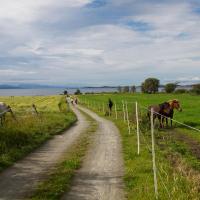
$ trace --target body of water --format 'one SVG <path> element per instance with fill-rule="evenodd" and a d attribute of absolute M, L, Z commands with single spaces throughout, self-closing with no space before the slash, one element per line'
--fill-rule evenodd
<path fill-rule="evenodd" d="M 66 90 L 67 90 L 69 94 L 74 94 L 74 92 L 78 89 L 74 89 L 58 88 L 41 88 L 39 89 L 0 89 L 0 96 L 41 96 L 56 95 L 63 94 L 63 91 Z M 87 93 L 95 92 L 93 93 L 109 92 L 113 92 L 117 91 L 117 88 L 82 88 L 80 89 L 82 93 Z"/>
<path fill-rule="evenodd" d="M 74 92 L 78 89 L 54 88 L 40 88 L 38 89 L 0 89 L 0 96 L 41 96 L 56 95 L 63 94 L 64 90 L 67 90 L 69 94 L 74 94 Z M 111 92 L 116 92 L 117 90 L 117 88 L 109 88 L 104 87 L 100 88 L 80 88 L 81 92 L 84 93 L 90 93 L 95 92 L 93 93 Z M 176 88 L 179 89 L 184 89 L 188 90 L 193 88 L 189 86 L 180 86 Z M 159 92 L 163 92 L 165 88 L 161 87 L 159 88 Z M 137 92 L 141 92 L 141 87 L 137 87 L 136 90 Z"/>

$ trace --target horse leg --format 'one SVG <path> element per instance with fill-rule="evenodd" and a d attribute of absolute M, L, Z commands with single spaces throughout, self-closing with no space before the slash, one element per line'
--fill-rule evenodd
<path fill-rule="evenodd" d="M 159 122 L 160 124 L 160 128 L 163 128 L 163 120 L 162 116 L 158 116 Z"/>
<path fill-rule="evenodd" d="M 166 127 L 168 127 L 168 119 L 166 117 Z"/>

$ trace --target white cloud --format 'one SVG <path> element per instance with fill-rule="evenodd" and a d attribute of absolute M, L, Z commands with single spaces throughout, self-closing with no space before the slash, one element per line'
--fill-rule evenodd
<path fill-rule="evenodd" d="M 58 7 L 68 8 L 79 7 L 83 6 L 90 2 L 91 0 L 40 0 L 1 0 L 0 15 L 0 20 L 8 20 L 20 22 L 29 22 L 40 18 L 42 14 L 48 12 L 48 9 L 52 9 Z"/>
<path fill-rule="evenodd" d="M 0 76 L 3 76 L 1 77 L 6 76 L 14 76 L 25 75 L 29 75 L 36 74 L 36 72 L 32 71 L 23 71 L 19 70 L 7 69 L 2 69 L 4 70 L 0 69 Z"/>
<path fill-rule="evenodd" d="M 183 2 L 154 3 L 147 1 L 142 1 L 142 3 L 125 0 L 109 1 L 108 7 L 103 11 L 104 16 L 99 12 L 105 8 L 92 10 L 92 8 L 83 8 L 91 0 L 60 0 L 56 1 L 52 0 L 41 1 L 37 0 L 18 0 L 20 1 L 6 0 L 0 10 L 0 35 L 2 39 L 0 42 L 0 66 L 1 80 L 12 79 L 15 75 L 19 80 L 20 78 L 30 77 L 34 80 L 44 80 L 44 77 L 48 77 L 49 82 L 64 83 L 76 81 L 77 83 L 112 84 L 140 83 L 146 76 L 156 76 L 162 79 L 169 77 L 173 79 L 180 77 L 196 77 L 196 74 L 200 74 L 200 41 L 199 37 L 200 29 L 200 18 L 199 14 L 193 12 L 192 4 Z M 130 5 L 127 7 L 127 11 L 122 9 L 120 13 L 114 14 L 116 5 L 118 10 L 122 5 L 125 10 L 126 5 L 131 4 L 136 4 L 130 12 Z M 137 29 L 141 22 L 147 25 L 146 30 L 141 30 Z M 133 25 L 127 25 L 126 21 L 132 21 Z M 83 24 L 77 24 L 80 20 Z M 136 10 L 139 4 L 140 9 Z M 111 20 L 112 17 L 117 19 Z"/>

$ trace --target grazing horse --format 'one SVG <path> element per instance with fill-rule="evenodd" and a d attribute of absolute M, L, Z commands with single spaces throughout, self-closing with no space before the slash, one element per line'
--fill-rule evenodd
<path fill-rule="evenodd" d="M 10 112 L 13 118 L 15 119 L 15 118 L 14 114 L 10 106 L 2 102 L 0 102 L 0 115 L 1 125 L 3 125 L 4 120 L 5 122 L 5 117 L 7 112 Z"/>
<path fill-rule="evenodd" d="M 182 112 L 182 109 L 179 101 L 175 99 L 173 100 L 169 100 L 168 102 L 170 106 L 170 109 L 164 110 L 163 111 L 162 115 L 164 115 L 166 120 L 166 125 L 168 128 L 168 118 L 170 118 L 171 126 L 172 128 L 172 122 L 174 121 L 172 121 L 174 113 L 174 109 L 176 109 L 180 112 Z M 163 120 L 164 122 L 164 117 Z"/>
<path fill-rule="evenodd" d="M 148 107 L 148 111 L 147 115 L 149 119 L 150 122 L 151 113 L 151 109 L 153 109 L 153 120 L 154 122 L 156 118 L 158 118 L 160 125 L 161 128 L 163 128 L 163 118 L 162 116 L 164 111 L 166 111 L 168 113 L 170 109 L 170 104 L 168 102 L 164 102 L 164 103 L 156 105 L 152 105 Z"/>

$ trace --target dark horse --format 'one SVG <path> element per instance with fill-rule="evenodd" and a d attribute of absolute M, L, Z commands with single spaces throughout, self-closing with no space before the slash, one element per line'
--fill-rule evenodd
<path fill-rule="evenodd" d="M 164 110 L 163 111 L 162 115 L 166 116 L 163 118 L 161 119 L 163 120 L 162 123 L 164 122 L 164 118 L 166 119 L 166 125 L 168 128 L 168 118 L 170 118 L 171 126 L 172 128 L 172 125 L 173 121 L 172 121 L 174 113 L 174 109 L 177 109 L 180 113 L 182 110 L 182 109 L 179 101 L 175 99 L 174 100 L 170 100 L 166 103 L 169 103 L 170 107 L 170 109 Z"/>
<path fill-rule="evenodd" d="M 156 118 L 158 118 L 160 125 L 161 128 L 163 128 L 163 120 L 164 110 L 167 113 L 171 112 L 170 111 L 170 104 L 167 102 L 162 103 L 157 105 L 152 105 L 148 107 L 148 110 L 147 115 L 149 119 L 150 122 L 151 114 L 151 109 L 153 109 L 153 120 L 154 122 Z"/>

